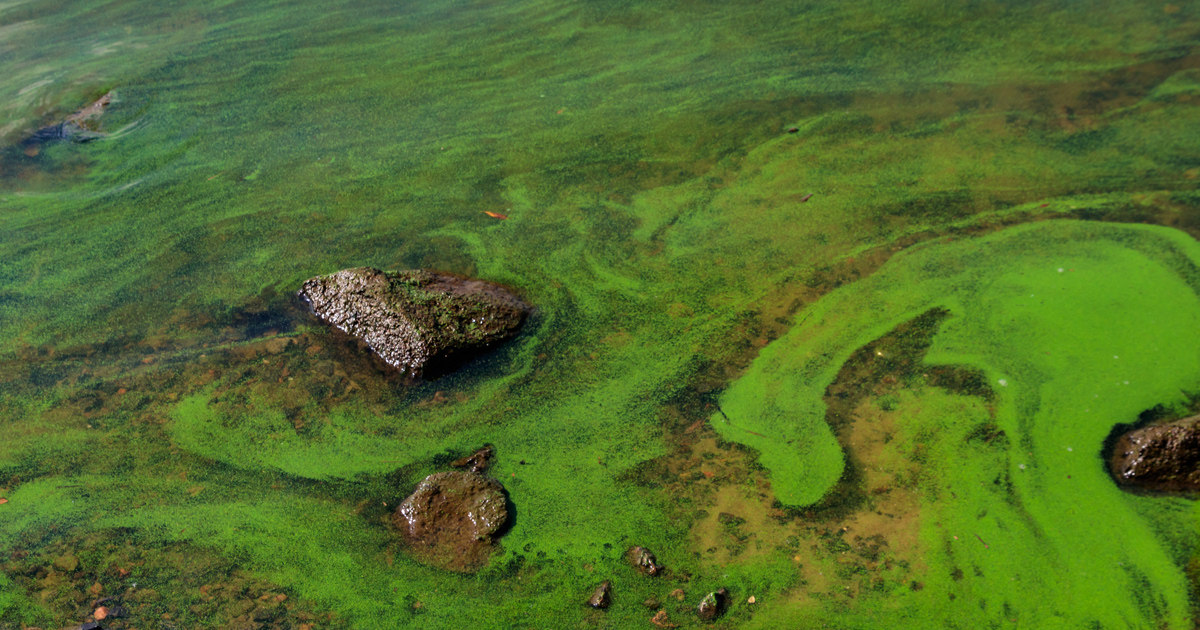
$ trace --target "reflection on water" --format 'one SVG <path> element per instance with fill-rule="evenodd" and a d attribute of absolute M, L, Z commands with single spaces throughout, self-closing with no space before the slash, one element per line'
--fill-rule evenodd
<path fill-rule="evenodd" d="M 0 419 L 0 627 L 190 628 L 549 627 L 822 627 L 1193 627 L 1197 531 L 1191 499 L 1124 495 L 1103 476 L 1102 446 L 1112 427 L 1154 407 L 1167 417 L 1190 408 L 1200 377 L 1190 346 L 1195 236 L 1200 236 L 1197 11 L 1186 3 L 1085 2 L 815 3 L 309 3 L 175 4 L 34 1 L 0 4 Z M 539 309 L 518 338 L 444 376 L 412 385 L 307 313 L 293 295 L 306 278 L 356 266 L 449 271 L 517 287 Z M 393 529 L 392 512 L 419 481 L 489 443 L 514 517 L 489 564 L 473 576 L 450 573 L 418 563 Z M 106 134 L 86 143 L 37 136 L 112 91 L 112 101 L 86 130 Z M 635 572 L 624 557 L 631 546 L 651 548 L 665 570 L 654 578 Z M 1142 340 L 1116 368 L 1087 354 L 1110 340 Z M 716 622 L 701 621 L 695 606 L 722 586 L 731 600 Z M 1051 313 L 1020 310 L 1026 287 L 1061 297 Z M 612 581 L 612 605 L 601 611 L 585 604 L 601 581 Z M 1182 232 L 1140 232 L 1121 223 L 1156 224 Z"/>

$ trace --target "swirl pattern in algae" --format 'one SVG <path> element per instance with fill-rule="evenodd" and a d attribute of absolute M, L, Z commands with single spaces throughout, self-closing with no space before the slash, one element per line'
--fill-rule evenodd
<path fill-rule="evenodd" d="M 925 466 L 913 485 L 921 489 L 919 560 L 929 567 L 924 588 L 865 599 L 844 621 L 847 627 L 879 627 L 854 621 L 867 608 L 887 609 L 888 627 L 984 627 L 1030 619 L 1039 628 L 1122 627 L 1191 627 L 1188 584 L 1180 559 L 1191 554 L 1197 510 L 1185 499 L 1131 495 L 1116 488 L 1103 457 L 1105 442 L 1116 425 L 1133 424 L 1148 408 L 1183 406 L 1200 383 L 1200 245 L 1180 232 L 1157 227 L 1052 221 L 1015 227 L 981 238 L 930 242 L 896 256 L 874 275 L 820 301 L 798 316 L 803 323 L 763 350 L 746 375 L 726 391 L 712 425 L 725 437 L 758 449 L 779 500 L 800 507 L 818 502 L 843 475 L 843 452 L 825 420 L 824 393 L 850 355 L 894 327 L 935 308 L 949 311 L 926 354 L 925 364 L 966 366 L 984 373 L 993 392 L 988 402 L 914 384 L 892 402 L 900 430 L 890 451 L 918 458 Z M 887 466 L 885 455 L 864 466 Z"/>
<path fill-rule="evenodd" d="M 694 604 L 721 586 L 733 596 L 717 627 L 1148 626 L 1185 624 L 1184 566 L 1197 536 L 1189 504 L 1104 493 L 1091 429 L 1032 375 L 1055 375 L 1054 392 L 1070 391 L 1042 356 L 1013 363 L 1045 321 L 1027 321 L 980 348 L 972 319 L 1016 306 L 967 307 L 957 286 L 904 295 L 905 282 L 941 277 L 893 264 L 869 295 L 856 288 L 893 252 L 939 235 L 984 231 L 1049 215 L 1160 223 L 1200 233 L 1197 13 L 1190 7 L 1122 0 L 895 2 L 661 2 L 521 0 L 174 2 L 168 7 L 137 0 L 0 2 L 0 499 L 0 625 L 75 626 L 93 579 L 111 593 L 151 587 L 159 601 L 131 601 L 136 627 L 225 628 L 259 622 L 210 613 L 244 604 L 206 602 L 196 589 L 240 570 L 257 586 L 227 579 L 219 592 L 277 593 L 320 611 L 318 627 L 645 628 L 657 600 L 681 626 L 698 626 Z M 928 358 L 986 369 L 997 403 L 913 379 L 885 403 L 869 397 L 853 431 L 891 435 L 858 452 L 820 432 L 819 414 L 763 423 L 761 435 L 809 435 L 808 457 L 829 467 L 807 478 L 785 450 L 756 452 L 711 433 L 708 406 L 760 349 L 793 326 L 799 338 L 827 331 L 823 380 L 860 344 L 923 312 L 928 294 L 952 313 Z M 459 373 L 406 388 L 294 308 L 288 297 L 309 277 L 363 264 L 384 269 L 435 268 L 516 286 L 539 310 L 520 337 Z M 387 515 L 420 479 L 487 442 L 497 446 L 496 474 L 514 501 L 512 525 L 490 565 L 474 576 L 448 575 L 410 560 L 397 546 Z M 1055 253 L 1104 258 L 1070 275 L 1167 264 L 1137 243 L 1190 253 L 1170 237 L 1087 224 L 1097 249 L 1057 241 Z M 855 457 L 893 471 L 873 514 L 833 493 L 820 500 L 875 526 L 861 541 L 829 523 L 835 510 L 775 508 L 773 494 L 804 504 L 855 472 Z M 22 147 L 22 140 L 113 88 L 102 141 Z M 1089 394 L 1140 398 L 1085 412 L 1109 414 L 1172 399 L 1130 375 L 1116 374 L 1123 387 Z M 1099 544 L 1055 509 L 1120 506 L 1101 526 L 1129 540 Z M 632 544 L 649 546 L 670 572 L 652 579 L 632 574 L 622 554 Z M 1154 327 L 1107 321 L 1099 308 L 1072 315 L 1145 336 L 1188 311 L 1166 302 Z M 582 604 L 598 582 L 612 579 L 614 604 L 602 613 Z M 978 262 L 1024 269 L 1020 250 Z M 753 421 L 730 393 L 724 408 L 733 422 Z M 820 391 L 788 403 L 817 414 Z M 79 565 L 67 576 L 53 562 L 71 550 Z M 897 260 L 911 260 L 968 244 L 941 244 Z M 1070 369 L 1132 369 L 1118 360 Z M 202 555 L 216 568 L 182 575 Z M 1003 470 L 970 484 L 937 482 Z M 854 302 L 853 316 L 817 314 Z M 1013 589 L 1031 584 L 1043 591 L 1020 599 Z"/>

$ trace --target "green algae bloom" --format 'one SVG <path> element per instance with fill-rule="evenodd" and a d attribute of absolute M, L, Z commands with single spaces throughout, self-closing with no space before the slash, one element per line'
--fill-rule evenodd
<path fill-rule="evenodd" d="M 923 387 L 905 393 L 898 405 L 904 433 L 928 464 L 917 483 L 922 488 L 921 536 L 935 589 L 961 597 L 947 606 L 939 595 L 907 596 L 913 609 L 897 615 L 913 623 L 940 608 L 943 622 L 966 618 L 985 626 L 998 614 L 1040 620 L 1040 627 L 1124 627 L 1152 617 L 1173 628 L 1190 624 L 1188 580 L 1176 559 L 1188 549 L 1161 531 L 1177 525 L 1179 510 L 1195 511 L 1178 499 L 1129 496 L 1115 487 L 1103 458 L 1105 440 L 1117 425 L 1131 425 L 1148 408 L 1183 405 L 1200 376 L 1200 249 L 1192 238 L 1162 228 L 1054 221 L 1012 228 L 985 238 L 925 244 L 898 255 L 874 275 L 819 302 L 799 316 L 805 322 L 763 351 L 745 376 L 727 391 L 712 424 L 722 435 L 759 449 L 779 500 L 800 507 L 820 500 L 843 472 L 842 449 L 824 421 L 822 395 L 851 353 L 920 313 L 941 307 L 949 313 L 925 359 L 928 365 L 966 365 L 984 372 L 996 395 L 990 406 Z M 1006 438 L 987 445 L 968 439 L 984 425 Z M 972 567 L 976 575 L 957 584 L 947 578 L 955 567 Z M 1030 588 L 1046 597 L 1027 598 Z"/>
<path fill-rule="evenodd" d="M 1196 236 L 1200 234 L 1200 117 L 1194 6 L 1113 0 L 762 3 L 510 2 L 176 2 L 166 9 L 138 0 L 0 2 L 0 499 L 0 627 L 75 627 L 108 595 L 130 610 L 124 628 L 461 628 L 643 628 L 660 608 L 683 628 L 1187 628 L 1198 612 L 1200 523 L 1190 498 L 1122 494 L 1106 475 L 1102 449 L 1115 426 L 1198 409 Z M 414 384 L 379 368 L 292 299 L 306 278 L 352 267 L 439 270 L 514 287 L 537 308 L 514 339 L 447 375 Z M 391 514 L 418 482 L 487 443 L 497 450 L 492 473 L 508 492 L 511 522 L 486 568 L 465 576 L 422 565 L 397 538 Z M 87 143 L 29 141 L 111 90 L 112 102 L 93 123 L 104 136 Z M 696 616 L 696 602 L 722 587 L 730 592 L 728 609 L 710 626 Z M 652 549 L 664 570 L 652 578 L 630 568 L 624 554 L 635 545 Z M 612 582 L 612 606 L 596 611 L 585 600 L 600 582 Z"/>

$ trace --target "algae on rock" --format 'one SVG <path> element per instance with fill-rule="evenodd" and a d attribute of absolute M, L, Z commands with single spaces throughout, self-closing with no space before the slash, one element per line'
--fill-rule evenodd
<path fill-rule="evenodd" d="M 434 271 L 416 270 L 390 273 L 367 267 L 348 269 L 306 281 L 299 292 L 320 318 L 352 336 L 363 340 L 385 362 L 416 377 L 441 370 L 470 352 L 498 344 L 512 337 L 520 327 L 530 310 L 528 305 L 506 289 L 496 284 Z"/>

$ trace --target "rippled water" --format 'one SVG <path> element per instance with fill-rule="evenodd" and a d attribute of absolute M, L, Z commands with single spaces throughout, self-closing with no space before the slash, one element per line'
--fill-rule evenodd
<path fill-rule="evenodd" d="M 1124 493 L 1108 477 L 1103 450 L 1115 427 L 1195 412 L 1200 394 L 1200 55 L 1200 6 L 1184 2 L 601 2 L 247 3 L 45 2 L 0 2 L 0 498 L 0 628 L 76 628 L 100 607 L 122 609 L 104 628 L 653 628 L 651 617 L 686 628 L 1195 628 L 1199 517 L 1192 499 Z M 538 309 L 519 337 L 448 375 L 411 386 L 313 319 L 293 295 L 305 279 L 351 266 L 439 269 L 510 285 Z M 451 573 L 414 561 L 391 525 L 391 512 L 419 481 L 484 444 L 494 444 L 513 519 L 490 563 L 476 574 Z M 106 136 L 83 144 L 33 137 L 111 91 L 113 101 L 91 125 Z M 626 549 L 652 548 L 667 572 L 648 578 L 627 565 Z M 716 622 L 700 621 L 694 606 L 722 586 L 731 600 Z M 613 605 L 602 612 L 584 604 L 600 581 L 613 581 Z"/>

